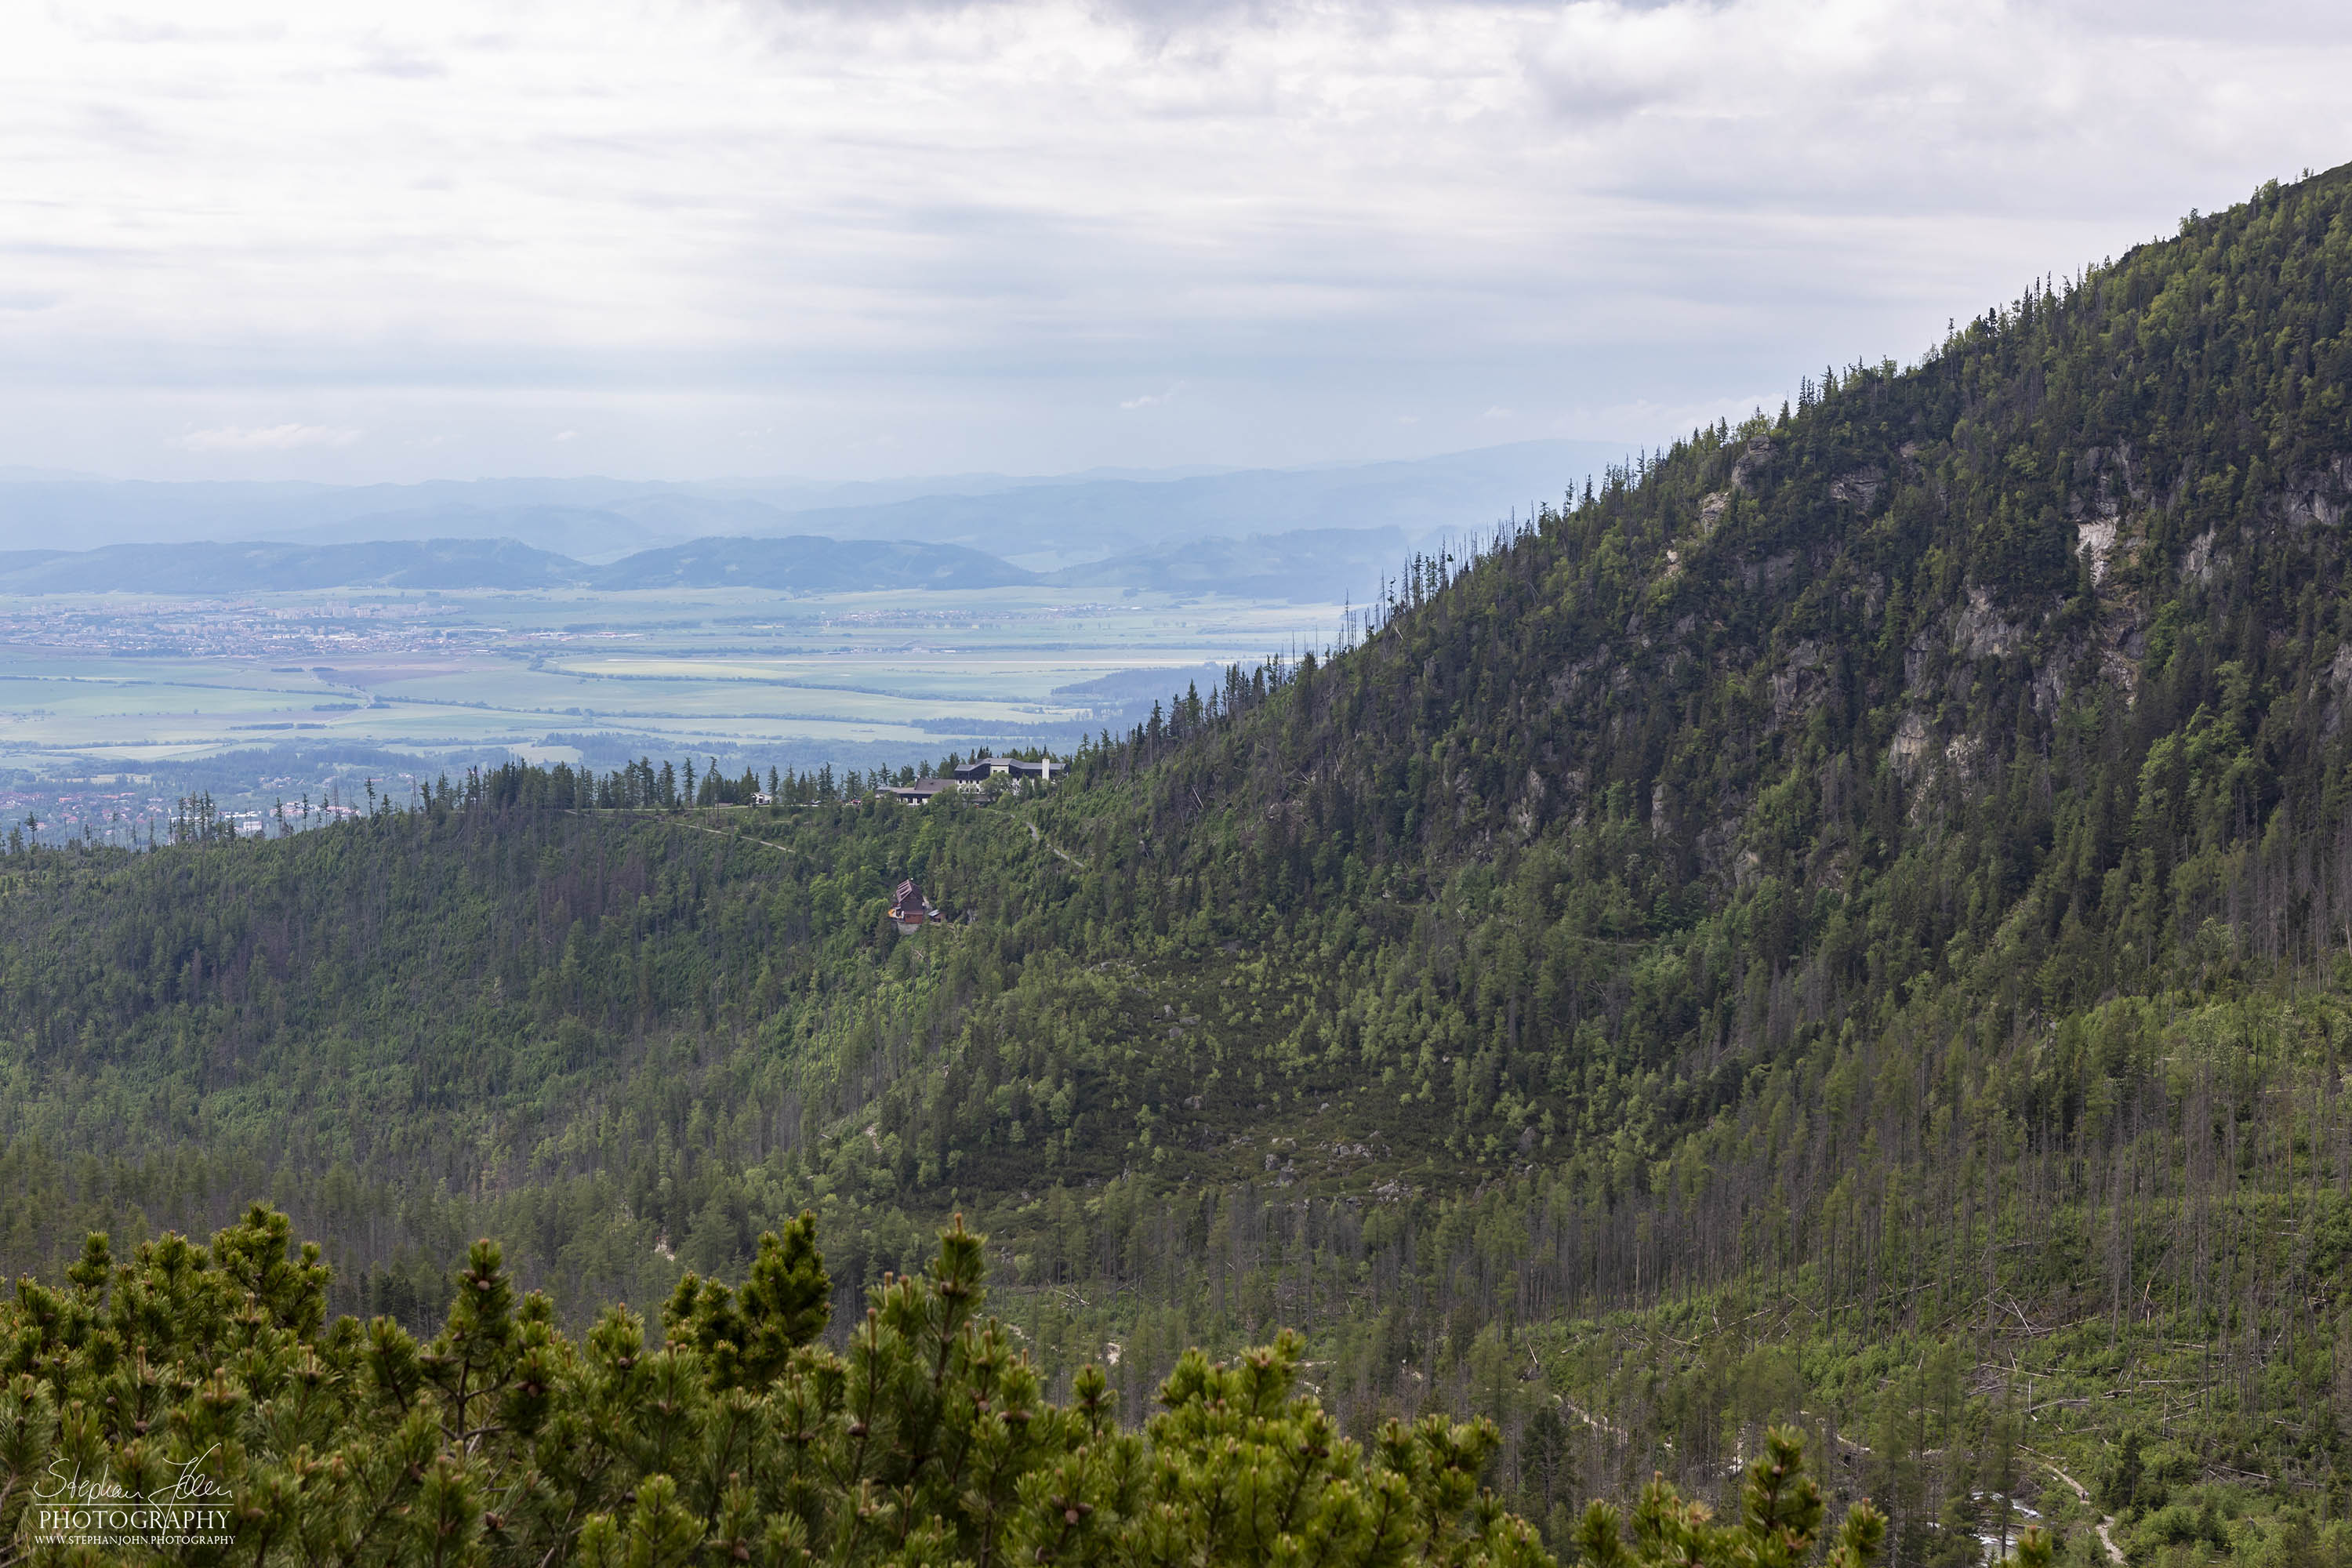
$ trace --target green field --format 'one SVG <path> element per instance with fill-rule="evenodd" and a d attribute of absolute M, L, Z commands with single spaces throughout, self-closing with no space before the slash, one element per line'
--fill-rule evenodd
<path fill-rule="evenodd" d="M 349 593 L 173 600 L 146 595 L 57 595 L 0 599 L 0 767 L 37 771 L 185 761 L 278 742 L 437 752 L 507 747 L 546 761 L 577 751 L 546 737 L 618 731 L 687 749 L 740 751 L 788 742 L 903 744 L 915 755 L 958 739 L 1032 733 L 1106 720 L 1107 712 L 1052 696 L 1055 689 L 1119 671 L 1250 659 L 1334 633 L 1339 606 L 1021 588 L 952 595 L 915 591 L 796 598 L 742 589 L 646 593 Z"/>

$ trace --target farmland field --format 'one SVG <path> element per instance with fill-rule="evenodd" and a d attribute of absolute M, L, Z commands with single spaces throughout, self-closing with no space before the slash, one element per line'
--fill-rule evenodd
<path fill-rule="evenodd" d="M 1055 695 L 1056 689 L 1124 671 L 1248 660 L 1335 634 L 1339 606 L 1024 586 L 952 594 L 915 590 L 795 598 L 746 588 L 619 593 L 369 592 L 245 595 L 233 600 L 100 595 L 0 598 L 0 768 L 33 774 L 177 763 L 271 744 L 384 749 L 431 756 L 505 748 L 544 760 L 579 758 L 583 739 L 605 734 L 643 745 L 745 757 L 782 746 L 903 747 L 908 761 L 974 742 L 1070 741 L 1086 725 L 1118 721 L 1113 707 Z"/>

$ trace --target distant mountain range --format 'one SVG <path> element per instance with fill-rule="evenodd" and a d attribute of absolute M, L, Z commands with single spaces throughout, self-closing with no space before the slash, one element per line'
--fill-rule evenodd
<path fill-rule="evenodd" d="M 0 592 L 35 593 L 124 592 L 207 595 L 366 586 L 405 588 L 537 588 L 579 581 L 589 570 L 574 561 L 509 540 L 436 540 L 308 546 L 264 542 L 115 544 L 84 552 L 23 551 L 0 553 Z"/>
<path fill-rule="evenodd" d="M 939 494 L 799 511 L 794 527 L 838 536 L 920 539 L 984 549 L 1039 570 L 1057 570 L 1132 554 L 1159 554 L 1197 542 L 1338 531 L 1397 530 L 1399 539 L 1418 542 L 1443 532 L 1484 532 L 1498 519 L 1559 498 L 1587 476 L 1633 455 L 1627 447 L 1543 440 L 1419 460 L 1288 470 L 1250 470 L 1173 479 L 1076 479 L 984 493 Z"/>
<path fill-rule="evenodd" d="M 300 591 L 343 587 L 518 590 L 572 586 L 616 590 L 736 585 L 805 593 L 908 587 L 980 588 L 1037 581 L 1037 574 L 959 546 L 796 536 L 779 539 L 714 538 L 636 553 L 616 563 L 594 566 L 510 540 L 453 539 L 302 545 L 260 542 L 110 545 L 86 552 L 34 551 L 0 552 L 0 593 L 128 592 L 208 594 Z"/>
<path fill-rule="evenodd" d="M 1385 575 L 1394 576 L 1417 539 L 1400 527 L 1306 529 L 1277 534 L 1197 540 L 1156 550 L 1144 550 L 1052 572 L 1044 580 L 1058 585 L 1094 587 L 1148 586 L 1176 593 L 1219 593 L 1255 598 L 1340 598 L 1352 593 L 1359 603 L 1367 599 Z"/>
<path fill-rule="evenodd" d="M 1359 598 L 1403 559 L 1407 541 L 1402 529 L 1319 530 L 1241 540 L 1219 539 L 1130 554 L 1047 574 L 1023 568 L 987 552 L 951 543 L 795 535 L 778 538 L 711 537 L 632 553 L 618 561 L 595 565 L 508 539 L 446 539 L 304 544 L 268 542 L 111 544 L 89 551 L 0 551 L 0 593 L 242 594 L 353 588 L 426 590 L 585 588 L 617 591 L 737 586 L 800 594 L 897 589 L 970 590 L 1026 584 L 1222 593 L 1261 598 L 1335 598 L 1354 588 Z"/>
<path fill-rule="evenodd" d="M 507 540 L 577 562 L 608 563 L 635 552 L 723 537 L 820 536 L 840 541 L 916 541 L 980 551 L 1033 571 L 1051 572 L 1212 538 L 1235 540 L 1314 530 L 1393 530 L 1414 541 L 1445 531 L 1483 531 L 1495 519 L 1559 493 L 1631 450 L 1614 443 L 1536 441 L 1417 460 L 1291 469 L 1095 471 L 1044 478 L 976 474 L 845 484 L 779 479 L 679 484 L 602 479 L 522 479 L 344 487 L 303 483 L 173 483 L 105 480 L 35 469 L 0 469 L 0 551 L 49 546 L 63 539 L 89 547 L 150 542 L 248 541 L 318 547 L 400 541 Z"/>
<path fill-rule="evenodd" d="M 838 592 L 887 588 L 974 589 L 1036 582 L 1036 575 L 987 553 L 954 545 L 900 541 L 841 540 L 797 534 L 783 538 L 713 537 L 638 553 L 588 573 L 588 585 L 606 589 L 741 586 L 793 592 Z"/>

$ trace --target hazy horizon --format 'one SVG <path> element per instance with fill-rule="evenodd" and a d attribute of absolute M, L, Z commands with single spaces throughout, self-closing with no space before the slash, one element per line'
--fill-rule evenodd
<path fill-rule="evenodd" d="M 226 475 L 173 478 L 45 467 L 27 463 L 0 463 L 0 484 L 131 484 L 312 485 L 338 489 L 399 488 L 509 483 L 609 483 L 721 489 L 780 486 L 838 489 L 963 481 L 989 481 L 1017 485 L 1087 480 L 1164 482 L 1258 472 L 1297 472 L 1421 463 L 1510 449 L 1543 447 L 1621 447 L 1629 458 L 1643 448 L 1645 442 L 1563 437 L 1532 437 L 1521 440 L 1428 449 L 1402 448 L 1388 456 L 1257 464 L 1097 465 L 1081 468 L 1025 470 L 968 468 L 950 470 L 919 468 L 856 475 L 804 471 L 690 473 L 676 475 L 604 471 L 556 472 L 551 469 L 429 474 L 401 479 Z M 1669 433 L 1649 438 L 1648 445 L 1676 438 Z"/>

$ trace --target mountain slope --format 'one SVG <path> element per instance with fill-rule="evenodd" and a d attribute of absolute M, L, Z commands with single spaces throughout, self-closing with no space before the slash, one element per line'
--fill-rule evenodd
<path fill-rule="evenodd" d="M 849 805 L 829 776 L 771 811 L 648 812 L 653 771 L 600 781 L 519 768 L 349 829 L 122 859 L 47 850 L 0 871 L 0 1004 L 16 1258 L 52 1259 L 89 1216 L 176 1221 L 270 1184 L 360 1272 L 357 1300 L 397 1309 L 471 1228 L 496 1229 L 572 1309 L 697 1268 L 740 1271 L 757 1231 L 812 1204 L 846 1279 L 915 1261 L 929 1226 L 959 1208 L 992 1231 L 1016 1320 L 1051 1365 L 1118 1341 L 1130 1395 L 1186 1344 L 1307 1324 L 1345 1421 L 1439 1404 L 1504 1418 L 1503 1484 L 1530 1516 L 1664 1468 L 1713 1488 L 1765 1420 L 1802 1415 L 1843 1463 L 1834 1483 L 1894 1503 L 1897 1562 L 1963 1562 L 1983 1499 L 2032 1494 L 2021 1435 L 2099 1486 L 2135 1551 L 2285 1552 L 2274 1490 L 2329 1484 L 2352 1404 L 2340 1263 L 2352 1245 L 2352 1114 L 2341 1089 L 2352 964 L 2346 509 L 2352 500 L 2352 174 L 2340 170 L 2254 201 L 1969 323 L 1923 364 L 1831 371 L 1780 417 L 1705 431 L 1464 560 L 1417 561 L 1360 644 L 1332 658 L 1241 672 L 1085 753 L 1063 786 L 989 805 Z M 882 928 L 880 900 L 911 875 L 952 919 L 905 941 Z M 2147 1463 L 2099 1475 L 2102 1443 L 2138 1425 Z"/>

